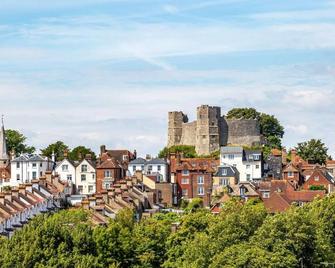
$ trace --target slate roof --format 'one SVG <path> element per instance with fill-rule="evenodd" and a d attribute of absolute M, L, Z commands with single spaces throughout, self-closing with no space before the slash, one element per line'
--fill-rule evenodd
<path fill-rule="evenodd" d="M 238 174 L 238 170 L 234 167 L 229 165 L 225 165 L 223 166 L 219 166 L 217 172 L 213 175 L 216 177 L 234 177 Z M 223 174 L 224 170 L 226 170 L 227 171 L 225 175 Z"/>
<path fill-rule="evenodd" d="M 159 158 L 155 158 L 153 159 L 152 159 L 148 161 L 147 162 L 148 166 L 150 164 L 158 164 L 165 165 L 168 163 L 163 159 Z"/>
<path fill-rule="evenodd" d="M 22 162 L 39 161 L 48 161 L 40 155 L 36 154 L 23 154 L 18 157 L 12 160 L 11 162 Z"/>
<path fill-rule="evenodd" d="M 142 164 L 140 165 L 145 164 L 148 162 L 144 159 L 142 158 L 141 158 L 137 158 L 133 160 L 128 164 L 130 165 Z"/>
<path fill-rule="evenodd" d="M 243 147 L 229 146 L 224 146 L 226 147 L 221 147 L 221 153 L 224 154 L 238 154 L 238 153 L 242 154 L 243 152 Z"/>

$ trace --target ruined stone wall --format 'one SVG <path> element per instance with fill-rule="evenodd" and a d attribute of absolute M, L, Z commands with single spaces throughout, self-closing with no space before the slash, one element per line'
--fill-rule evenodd
<path fill-rule="evenodd" d="M 174 145 L 191 145 L 196 147 L 196 151 L 198 155 L 207 155 L 220 149 L 220 146 L 231 145 L 251 146 L 261 144 L 260 126 L 257 120 L 249 119 L 227 119 L 223 116 L 221 116 L 221 108 L 213 106 L 203 105 L 197 108 L 197 120 L 189 123 L 187 116 L 181 112 L 169 112 L 168 148 Z"/>
<path fill-rule="evenodd" d="M 181 144 L 185 145 L 189 145 L 196 146 L 196 131 L 197 123 L 198 122 L 194 121 L 189 123 L 184 123 L 182 126 L 182 133 Z"/>
<path fill-rule="evenodd" d="M 237 145 L 252 146 L 261 144 L 260 127 L 259 123 L 257 120 L 249 119 L 227 119 L 228 131 L 228 137 L 227 144 L 230 145 Z"/>

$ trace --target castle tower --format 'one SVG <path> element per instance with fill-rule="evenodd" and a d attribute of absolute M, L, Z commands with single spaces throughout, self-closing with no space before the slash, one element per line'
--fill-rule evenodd
<path fill-rule="evenodd" d="M 197 108 L 196 143 L 196 151 L 198 155 L 208 155 L 211 153 L 220 149 L 220 131 L 221 111 L 220 107 L 204 105 Z"/>
<path fill-rule="evenodd" d="M 183 132 L 183 123 L 187 123 L 188 121 L 187 115 L 183 114 L 183 112 L 179 112 L 175 111 L 173 112 L 169 112 L 168 115 L 168 145 L 166 146 L 170 147 L 176 145 L 180 145 Z"/>
<path fill-rule="evenodd" d="M 0 167 L 5 167 L 8 165 L 9 161 L 9 157 L 7 151 L 7 147 L 5 135 L 4 123 L 3 116 L 2 117 L 1 122 L 2 124 L 0 132 Z"/>

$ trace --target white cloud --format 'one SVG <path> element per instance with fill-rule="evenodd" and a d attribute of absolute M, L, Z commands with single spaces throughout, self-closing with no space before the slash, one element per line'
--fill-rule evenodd
<path fill-rule="evenodd" d="M 286 124 L 285 129 L 290 130 L 300 135 L 305 135 L 307 133 L 308 129 L 308 127 L 306 125 L 302 124 L 299 124 L 295 125 L 287 125 Z"/>

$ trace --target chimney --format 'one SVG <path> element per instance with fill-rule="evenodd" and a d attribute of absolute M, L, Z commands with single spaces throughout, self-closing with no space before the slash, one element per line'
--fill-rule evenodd
<path fill-rule="evenodd" d="M 283 148 L 282 151 L 282 164 L 285 165 L 287 164 L 287 153 L 286 148 Z"/>
<path fill-rule="evenodd" d="M 81 203 L 81 204 L 83 208 L 88 210 L 89 208 L 89 203 L 91 203 L 87 200 L 83 200 Z"/>
<path fill-rule="evenodd" d="M 19 184 L 19 193 L 25 195 L 26 195 L 26 189 L 25 185 L 21 184 L 20 186 Z"/>
<path fill-rule="evenodd" d="M 152 158 L 150 154 L 146 154 L 146 160 L 151 160 Z"/>
<path fill-rule="evenodd" d="M 32 185 L 33 188 L 39 190 L 39 180 L 35 179 L 31 181 Z"/>
<path fill-rule="evenodd" d="M 5 194 L 4 193 L 0 193 L 0 203 L 3 204 L 5 203 Z"/>
<path fill-rule="evenodd" d="M 52 172 L 50 171 L 46 171 L 45 173 L 46 181 L 52 184 L 53 183 Z"/>
<path fill-rule="evenodd" d="M 31 183 L 27 183 L 24 185 L 27 192 L 28 190 L 31 194 L 32 192 L 32 184 Z"/>
<path fill-rule="evenodd" d="M 134 159 L 137 159 L 137 153 L 136 148 L 133 153 L 134 157 Z"/>
<path fill-rule="evenodd" d="M 12 193 L 10 192 L 6 192 L 4 193 L 5 195 L 5 199 L 11 202 L 12 200 Z"/>
<path fill-rule="evenodd" d="M 12 192 L 12 196 L 16 197 L 17 199 L 19 196 L 19 190 L 17 189 L 13 189 Z"/>
<path fill-rule="evenodd" d="M 44 186 L 46 186 L 46 178 L 47 177 L 43 176 L 39 178 L 39 183 Z"/>
<path fill-rule="evenodd" d="M 106 152 L 106 146 L 105 145 L 101 145 L 100 148 L 100 153 L 101 155 Z"/>
<path fill-rule="evenodd" d="M 86 154 L 85 157 L 86 160 L 92 160 L 92 155 L 90 154 Z"/>
<path fill-rule="evenodd" d="M 292 149 L 291 152 L 291 162 L 293 162 L 293 164 L 296 160 L 297 153 L 295 149 Z"/>
<path fill-rule="evenodd" d="M 95 207 L 96 205 L 96 197 L 89 197 L 88 201 L 89 199 L 89 203 L 90 207 Z"/>
<path fill-rule="evenodd" d="M 69 150 L 65 149 L 63 155 L 66 160 L 68 157 L 68 151 Z"/>
<path fill-rule="evenodd" d="M 106 190 L 102 190 L 101 193 L 103 199 L 105 203 L 108 203 L 108 191 Z"/>

